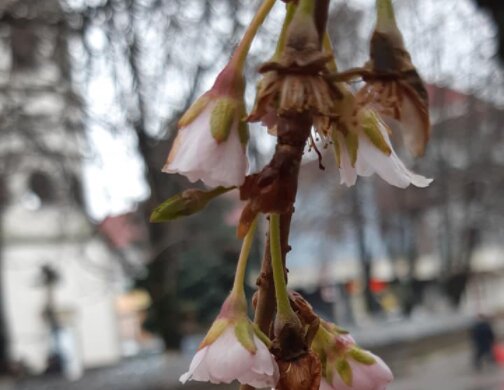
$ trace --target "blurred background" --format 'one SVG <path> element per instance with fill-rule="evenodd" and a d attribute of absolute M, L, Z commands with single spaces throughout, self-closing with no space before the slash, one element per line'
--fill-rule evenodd
<path fill-rule="evenodd" d="M 179 389 L 179 379 L 231 286 L 240 244 L 233 233 L 242 206 L 234 194 L 218 200 L 199 215 L 168 224 L 147 224 L 152 208 L 190 185 L 184 178 L 160 172 L 175 133 L 177 119 L 194 99 L 209 86 L 239 40 L 260 1 L 251 0 L 1 0 L 0 5 L 0 389 L 92 390 L 96 389 L 147 390 Z M 360 344 L 383 356 L 396 373 L 392 390 L 452 389 L 503 390 L 504 382 L 504 5 L 498 0 L 396 0 L 398 20 L 415 63 L 428 84 L 433 132 L 428 151 L 422 161 L 407 161 L 417 171 L 436 180 L 428 189 L 396 190 L 377 178 L 361 179 L 355 188 L 342 187 L 329 147 L 323 154 L 324 171 L 320 170 L 315 152 L 309 152 L 302 170 L 288 262 L 290 286 L 303 294 L 323 317 L 348 328 Z M 374 20 L 373 0 L 332 0 L 329 28 L 340 69 L 364 64 Z M 270 57 L 281 25 L 283 3 L 278 3 L 252 47 L 247 100 L 252 104 L 257 65 Z M 249 153 L 254 171 L 268 161 L 275 141 L 261 127 L 252 127 Z M 479 366 L 473 359 L 472 344 L 479 330 L 491 324 L 495 336 L 494 361 Z M 265 234 L 260 234 L 253 251 L 248 292 L 253 292 Z M 188 384 L 187 389 L 227 388 Z"/>

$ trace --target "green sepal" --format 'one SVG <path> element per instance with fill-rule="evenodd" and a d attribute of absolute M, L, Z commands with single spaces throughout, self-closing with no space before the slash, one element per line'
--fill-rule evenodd
<path fill-rule="evenodd" d="M 343 382 L 348 386 L 351 387 L 353 382 L 353 376 L 352 369 L 349 363 L 346 359 L 339 359 L 336 363 L 336 369 Z"/>
<path fill-rule="evenodd" d="M 248 350 L 250 353 L 254 354 L 258 351 L 254 341 L 253 334 L 254 336 L 254 331 L 248 319 L 244 319 L 238 321 L 235 326 L 235 334 L 238 340 L 244 348 Z"/>
<path fill-rule="evenodd" d="M 324 321 L 322 324 L 323 327 L 329 331 L 336 334 L 341 335 L 349 334 L 349 331 L 338 325 L 333 323 L 329 323 Z"/>
<path fill-rule="evenodd" d="M 350 357 L 357 362 L 368 366 L 373 365 L 376 363 L 376 359 L 368 352 L 360 348 L 356 347 L 355 347 L 348 351 L 349 358 Z"/>
<path fill-rule="evenodd" d="M 213 323 L 200 345 L 198 349 L 201 349 L 211 344 L 220 337 L 225 330 L 230 324 L 229 320 L 225 319 L 216 319 Z"/>
<path fill-rule="evenodd" d="M 268 336 L 261 330 L 257 324 L 253 323 L 251 324 L 254 332 L 259 339 L 269 348 L 271 348 L 272 344 L 272 342 Z"/>
<path fill-rule="evenodd" d="M 229 136 L 232 127 L 235 121 L 240 119 L 237 116 L 237 101 L 231 98 L 221 97 L 217 101 L 215 106 L 211 114 L 210 123 L 211 132 L 214 139 L 219 143 L 226 141 Z"/>
<path fill-rule="evenodd" d="M 335 374 L 336 366 L 332 364 L 329 363 L 331 363 L 326 357 L 325 364 L 325 369 L 326 370 L 322 371 L 325 375 L 324 376 L 329 383 L 331 383 L 333 380 Z M 324 368 L 324 365 L 322 365 L 322 368 Z"/>
<path fill-rule="evenodd" d="M 249 128 L 248 124 L 245 120 L 246 116 L 246 112 L 244 104 L 240 110 L 240 116 L 239 120 L 238 129 L 240 141 L 243 146 L 247 146 L 249 139 Z"/>
<path fill-rule="evenodd" d="M 341 335 L 345 335 L 349 334 L 349 331 L 337 325 L 334 325 L 334 331 Z"/>
<path fill-rule="evenodd" d="M 207 93 L 197 99 L 182 116 L 178 123 L 179 128 L 185 127 L 195 120 L 198 117 L 208 104 L 212 97 Z"/>
<path fill-rule="evenodd" d="M 209 201 L 224 193 L 229 191 L 235 187 L 224 188 L 226 187 L 218 187 L 212 190 L 207 191 L 196 189 L 189 189 L 171 197 L 153 210 L 150 217 L 150 222 L 156 223 L 169 221 L 194 214 L 202 210 L 207 205 Z"/>
<path fill-rule="evenodd" d="M 352 167 L 356 167 L 355 166 L 357 160 L 358 152 L 358 146 L 359 142 L 358 139 L 358 135 L 352 132 L 350 132 L 346 135 L 345 139 Z"/>
<path fill-rule="evenodd" d="M 386 155 L 390 155 L 392 151 L 390 146 L 388 145 L 379 128 L 380 124 L 380 120 L 374 112 L 368 112 L 364 117 L 362 123 L 362 128 L 365 133 L 374 146 L 375 146 Z"/>

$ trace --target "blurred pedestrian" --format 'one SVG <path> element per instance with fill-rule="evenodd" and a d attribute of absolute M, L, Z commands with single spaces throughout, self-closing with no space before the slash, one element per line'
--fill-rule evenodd
<path fill-rule="evenodd" d="M 473 363 L 475 370 L 480 371 L 482 368 L 485 360 L 491 364 L 496 363 L 493 354 L 493 349 L 495 341 L 495 335 L 492 327 L 489 318 L 481 314 L 480 314 L 471 328 L 471 337 L 473 348 Z"/>

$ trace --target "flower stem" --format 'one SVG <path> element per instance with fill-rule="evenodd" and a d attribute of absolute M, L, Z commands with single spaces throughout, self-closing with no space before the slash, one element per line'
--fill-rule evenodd
<path fill-rule="evenodd" d="M 278 214 L 272 213 L 270 216 L 270 243 L 271 257 L 277 307 L 277 315 L 285 319 L 297 317 L 290 304 L 284 270 L 282 256 L 280 233 L 280 218 Z"/>
<path fill-rule="evenodd" d="M 283 23 L 282 28 L 277 44 L 273 59 L 279 59 L 281 54 L 285 48 L 288 28 L 295 14 L 296 6 L 294 3 L 288 3 L 286 6 L 286 15 Z"/>
<path fill-rule="evenodd" d="M 232 57 L 231 62 L 236 66 L 237 70 L 242 71 L 244 67 L 245 61 L 250 49 L 250 47 L 256 35 L 258 30 L 271 10 L 274 5 L 276 0 L 264 0 L 247 29 L 240 43 L 236 49 Z"/>
<path fill-rule="evenodd" d="M 299 6 L 300 11 L 307 15 L 313 15 L 315 8 L 315 0 L 300 0 L 299 3 L 298 8 Z"/>
<path fill-rule="evenodd" d="M 380 31 L 385 31 L 391 28 L 396 28 L 396 22 L 394 10 L 391 0 L 376 0 L 377 24 L 377 29 Z"/>
<path fill-rule="evenodd" d="M 245 292 L 244 288 L 246 271 L 248 261 L 254 237 L 257 224 L 257 217 L 252 224 L 248 232 L 243 241 L 235 275 L 233 287 L 231 293 L 241 297 L 245 297 Z"/>

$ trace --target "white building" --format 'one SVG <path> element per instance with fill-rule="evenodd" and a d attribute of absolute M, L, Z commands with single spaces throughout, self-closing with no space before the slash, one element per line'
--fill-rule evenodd
<path fill-rule="evenodd" d="M 81 155 L 84 147 L 79 100 L 73 92 L 68 64 L 67 36 L 58 0 L 35 1 L 5 0 L 0 2 L 0 173 L 6 185 L 8 201 L 3 206 L 2 221 L 3 241 L 1 246 L 2 292 L 12 359 L 21 361 L 37 372 L 45 371 L 51 346 L 50 328 L 44 312 L 47 305 L 48 290 L 41 283 L 41 268 L 48 265 L 60 275 L 60 281 L 55 285 L 53 295 L 55 312 L 60 326 L 59 343 L 67 358 L 66 373 L 77 378 L 84 368 L 115 363 L 120 359 L 121 349 L 115 305 L 121 279 L 113 254 L 85 216 L 80 194 Z"/>

